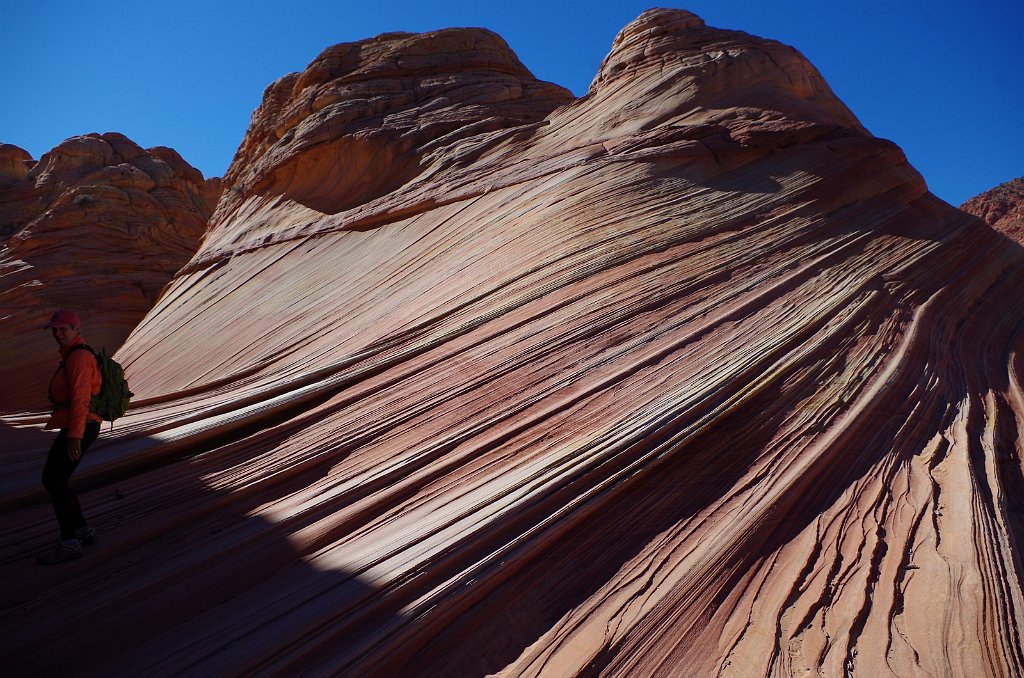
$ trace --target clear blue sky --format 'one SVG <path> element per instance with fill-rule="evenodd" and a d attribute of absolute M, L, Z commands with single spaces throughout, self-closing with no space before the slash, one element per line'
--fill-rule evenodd
<path fill-rule="evenodd" d="M 1021 28 L 1024 23 L 1024 1 L 827 0 L 694 0 L 684 3 L 624 0 L 409 1 L 245 0 L 180 1 L 118 0 L 27 2 L 0 0 L 0 39 L 6 61 L 0 71 L 0 142 L 22 146 L 36 158 L 69 136 L 91 132 L 119 131 L 143 146 L 170 145 L 208 177 L 224 174 L 266 86 L 285 73 L 302 70 L 324 47 L 392 31 L 420 31 L 457 26 L 483 26 L 501 34 L 536 76 L 584 94 L 618 31 L 650 6 L 680 7 L 695 12 L 712 26 L 742 30 L 790 44 L 805 54 L 869 130 L 900 145 L 936 195 L 955 205 L 1000 183 L 1024 175 L 1024 61 Z"/>

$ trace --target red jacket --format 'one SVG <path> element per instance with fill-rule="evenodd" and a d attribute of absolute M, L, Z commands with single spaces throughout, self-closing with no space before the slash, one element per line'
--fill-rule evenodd
<path fill-rule="evenodd" d="M 67 429 L 68 438 L 82 439 L 87 420 L 102 422 L 101 417 L 88 411 L 91 397 L 99 393 L 102 381 L 94 354 L 88 350 L 71 350 L 74 346 L 86 343 L 79 335 L 68 347 L 59 349 L 64 367 L 57 370 L 49 385 L 49 394 L 56 408 L 46 425 L 46 429 Z"/>

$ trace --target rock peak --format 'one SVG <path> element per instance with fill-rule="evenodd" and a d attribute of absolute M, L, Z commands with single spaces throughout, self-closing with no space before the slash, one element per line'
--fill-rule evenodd
<path fill-rule="evenodd" d="M 268 88 L 224 181 L 235 189 L 224 202 L 222 214 L 253 194 L 275 193 L 323 213 L 334 213 L 391 191 L 421 173 L 430 163 L 430 157 L 444 156 L 444 148 L 467 136 L 539 122 L 553 109 L 575 99 L 567 89 L 535 79 L 501 37 L 491 31 L 477 28 L 456 28 L 420 33 L 387 33 L 366 40 L 335 45 L 324 50 L 303 72 L 286 75 Z"/>
<path fill-rule="evenodd" d="M 693 29 L 706 27 L 702 18 L 695 14 L 686 10 L 662 8 L 653 8 L 643 12 L 638 18 L 626 25 L 617 35 L 612 44 L 612 51 L 616 51 L 631 41 L 644 41 L 659 34 L 676 34 Z"/>
<path fill-rule="evenodd" d="M 594 94 L 610 87 L 629 87 L 636 91 L 636 97 L 674 100 L 680 110 L 730 111 L 726 117 L 770 116 L 844 127 L 867 133 L 852 112 L 837 98 L 814 66 L 794 48 L 773 40 L 753 36 L 744 32 L 710 27 L 698 16 L 685 10 L 653 9 L 645 12 L 621 30 L 591 85 L 590 93 Z"/>

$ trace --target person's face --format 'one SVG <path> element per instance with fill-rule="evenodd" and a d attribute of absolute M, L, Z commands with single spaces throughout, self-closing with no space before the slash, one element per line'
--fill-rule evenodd
<path fill-rule="evenodd" d="M 53 336 L 56 341 L 61 348 L 68 346 L 73 339 L 79 335 L 79 328 L 68 325 L 69 326 L 51 328 Z"/>

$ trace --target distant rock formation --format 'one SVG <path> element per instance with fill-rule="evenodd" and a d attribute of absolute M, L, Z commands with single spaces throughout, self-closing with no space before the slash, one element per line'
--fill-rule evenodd
<path fill-rule="evenodd" d="M 139 399 L 81 469 L 83 499 L 104 543 L 54 576 L 27 564 L 32 551 L 52 537 L 50 510 L 30 469 L 34 417 L 3 420 L 24 442 L 0 475 L 0 574 L 19 585 L 3 592 L 0 661 L 13 673 L 40 673 L 84 666 L 106 675 L 161 673 L 518 676 L 1022 675 L 1024 495 L 1020 433 L 1024 428 L 1024 253 L 982 221 L 934 198 L 896 145 L 870 136 L 800 53 L 776 42 L 711 27 L 689 12 L 652 9 L 622 30 L 585 98 L 534 80 L 496 35 L 475 29 L 393 36 L 330 48 L 306 69 L 270 86 L 225 180 L 226 190 L 200 247 L 120 351 Z"/>
<path fill-rule="evenodd" d="M 34 411 L 47 406 L 46 388 L 56 360 L 55 347 L 41 329 L 55 309 L 67 306 L 80 312 L 87 340 L 96 348 L 116 349 L 152 306 L 164 285 L 194 255 L 220 193 L 219 180 L 206 180 L 172 149 L 160 147 L 145 150 L 121 134 L 88 134 L 67 139 L 36 162 L 26 151 L 10 144 L 0 146 L 0 351 L 5 356 L 4 388 L 0 390 L 0 412 Z"/>
<path fill-rule="evenodd" d="M 959 209 L 981 218 L 987 223 L 1019 243 L 1024 244 L 1024 176 L 1004 183 L 965 202 Z"/>

